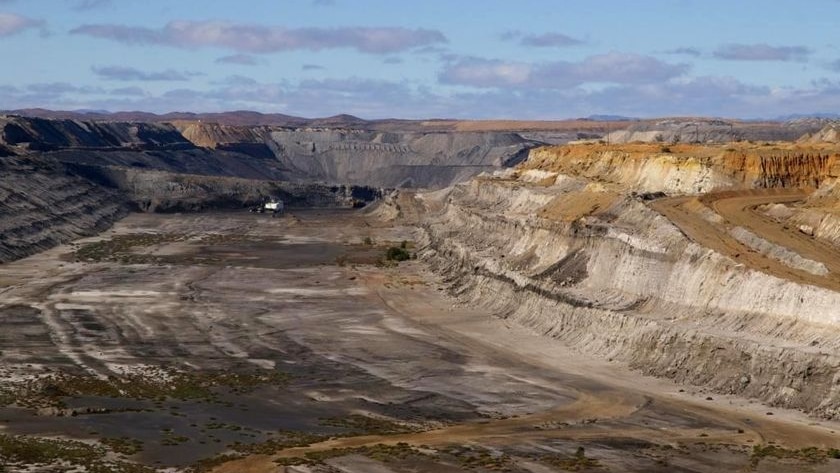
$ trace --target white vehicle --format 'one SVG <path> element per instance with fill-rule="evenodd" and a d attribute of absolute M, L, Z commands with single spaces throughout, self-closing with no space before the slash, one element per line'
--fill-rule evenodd
<path fill-rule="evenodd" d="M 281 201 L 271 201 L 264 204 L 264 209 L 267 211 L 271 211 L 277 213 L 282 212 L 284 209 L 284 203 Z"/>
<path fill-rule="evenodd" d="M 284 209 L 284 202 L 279 199 L 272 199 L 262 204 L 250 208 L 250 212 L 255 213 L 265 213 L 267 212 L 272 213 L 273 216 L 279 213 L 283 213 Z"/>

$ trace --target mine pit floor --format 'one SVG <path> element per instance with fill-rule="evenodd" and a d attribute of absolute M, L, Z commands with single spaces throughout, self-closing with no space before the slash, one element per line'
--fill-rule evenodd
<path fill-rule="evenodd" d="M 714 395 L 634 373 L 621 364 L 584 357 L 551 340 L 449 297 L 442 282 L 420 261 L 382 263 L 386 248 L 403 244 L 413 253 L 413 228 L 382 224 L 358 212 L 310 210 L 279 218 L 232 213 L 130 215 L 104 234 L 0 266 L 0 318 L 6 326 L 0 340 L 0 471 L 69 471 L 72 465 L 99 471 L 152 472 L 166 469 L 227 472 L 342 471 L 346 472 L 475 471 L 549 472 L 560 471 L 716 472 L 720 471 L 833 472 L 840 468 L 834 449 L 840 448 L 840 425 L 731 397 Z"/>

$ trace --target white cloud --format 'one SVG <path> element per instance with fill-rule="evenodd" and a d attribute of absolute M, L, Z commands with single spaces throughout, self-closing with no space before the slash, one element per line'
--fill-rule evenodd
<path fill-rule="evenodd" d="M 339 48 L 353 48 L 361 52 L 375 54 L 386 54 L 446 42 L 446 38 L 440 31 L 420 28 L 416 29 L 392 27 L 290 28 L 233 23 L 221 21 L 173 21 L 160 28 L 135 27 L 115 24 L 100 24 L 84 25 L 70 31 L 74 34 L 81 34 L 131 44 L 156 44 L 184 48 L 214 47 L 225 48 L 244 53 L 268 53 L 293 50 L 309 50 L 314 51 Z"/>
<path fill-rule="evenodd" d="M 803 46 L 773 46 L 762 43 L 760 44 L 727 44 L 720 47 L 714 51 L 713 56 L 717 58 L 727 60 L 750 61 L 805 61 L 812 51 L 808 48 Z"/>
<path fill-rule="evenodd" d="M 37 20 L 10 13 L 0 13 L 0 37 L 9 36 L 16 34 L 28 29 L 35 28 L 42 28 L 45 23 L 41 20 Z"/>
<path fill-rule="evenodd" d="M 221 64 L 226 64 L 245 65 L 250 66 L 257 65 L 258 61 L 255 57 L 247 54 L 235 54 L 218 58 L 215 62 Z"/>
<path fill-rule="evenodd" d="M 560 61 L 541 63 L 532 63 L 492 60 L 477 58 L 461 58 L 447 64 L 439 77 L 443 83 L 480 87 L 505 87 L 559 89 L 566 89 L 589 83 L 606 83 L 629 84 L 659 82 L 683 75 L 688 69 L 688 65 L 666 63 L 652 57 L 635 54 L 612 52 L 605 54 L 591 56 L 579 62 Z"/>
<path fill-rule="evenodd" d="M 231 76 L 222 81 L 211 83 L 205 88 L 179 87 L 158 94 L 135 87 L 112 89 L 80 86 L 68 83 L 39 83 L 20 88 L 0 85 L 0 102 L 7 108 L 42 107 L 60 109 L 84 108 L 118 110 L 143 110 L 161 113 L 175 110 L 200 112 L 242 109 L 315 117 L 347 113 L 367 118 L 487 118 L 542 119 L 579 117 L 595 114 L 614 114 L 644 117 L 686 115 L 725 116 L 747 118 L 802 114 L 840 109 L 840 82 L 829 79 L 818 80 L 805 87 L 774 88 L 744 83 L 732 77 L 713 76 L 693 77 L 679 76 L 665 81 L 618 83 L 596 88 L 576 86 L 561 89 L 551 88 L 506 87 L 468 90 L 456 93 L 435 92 L 425 87 L 402 81 L 397 82 L 353 77 L 340 79 L 304 80 L 298 83 L 284 82 L 261 82 L 245 76 Z"/>
<path fill-rule="evenodd" d="M 583 41 L 561 33 L 545 33 L 547 34 L 535 35 L 526 35 L 519 41 L 522 45 L 534 47 L 565 47 L 583 44 Z"/>
<path fill-rule="evenodd" d="M 105 66 L 99 67 L 95 66 L 91 68 L 94 73 L 104 79 L 122 81 L 187 81 L 191 77 L 203 74 L 186 71 L 177 71 L 173 69 L 169 69 L 162 71 L 142 71 L 135 68 L 123 66 Z"/>

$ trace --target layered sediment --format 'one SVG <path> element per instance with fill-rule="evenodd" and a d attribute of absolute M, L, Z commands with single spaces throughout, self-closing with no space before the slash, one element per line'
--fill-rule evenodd
<path fill-rule="evenodd" d="M 313 180 L 331 183 L 342 183 L 383 187 L 440 188 L 462 181 L 480 173 L 518 164 L 525 158 L 528 150 L 540 143 L 510 132 L 389 132 L 339 128 L 308 128 L 242 127 L 179 121 L 177 125 L 185 137 L 199 147 L 243 153 L 275 160 L 286 173 L 284 179 L 302 181 Z"/>
<path fill-rule="evenodd" d="M 95 234 L 109 227 L 112 223 L 126 214 L 128 209 L 127 199 L 117 191 L 103 188 L 68 171 L 57 162 L 18 157 L 5 157 L 0 160 L 0 263 L 24 257 L 74 239 Z"/>
<path fill-rule="evenodd" d="M 716 391 L 736 394 L 830 418 L 840 417 L 840 344 L 836 336 L 840 324 L 840 293 L 830 288 L 836 274 L 826 274 L 826 288 L 753 265 L 759 256 L 742 259 L 740 253 L 702 246 L 648 203 L 659 192 L 685 194 L 717 190 L 816 185 L 833 178 L 837 153 L 813 153 L 806 150 L 764 154 L 755 150 L 687 149 L 650 152 L 637 148 L 612 150 L 591 146 L 538 148 L 517 171 L 479 178 L 451 189 L 446 195 L 423 195 L 415 204 L 437 209 L 423 227 L 424 257 L 447 278 L 452 293 L 465 303 L 478 306 L 593 355 L 622 361 L 643 372 Z M 728 245 L 761 245 L 778 267 L 803 268 L 824 274 L 826 268 L 790 250 L 786 252 L 744 229 L 738 230 L 710 204 L 696 200 L 684 210 L 720 233 Z"/>
<path fill-rule="evenodd" d="M 697 118 L 668 118 L 670 119 L 641 121 L 608 133 L 606 137 L 607 142 L 625 144 L 637 142 L 650 142 L 674 144 L 679 143 L 725 143 L 745 141 L 795 141 L 803 135 L 817 132 L 824 125 L 824 121 L 809 119 L 780 122 L 755 122 L 732 120 Z"/>

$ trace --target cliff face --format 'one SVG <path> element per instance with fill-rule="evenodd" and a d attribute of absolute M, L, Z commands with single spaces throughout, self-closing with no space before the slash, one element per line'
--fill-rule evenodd
<path fill-rule="evenodd" d="M 147 212 L 199 211 L 213 209 L 240 209 L 251 206 L 260 205 L 270 198 L 281 198 L 289 207 L 351 207 L 373 201 L 381 196 L 380 189 L 364 186 L 335 185 L 247 179 L 221 176 L 209 176 L 127 168 L 84 166 L 72 166 L 73 172 L 105 187 L 115 189 L 129 201 L 134 209 Z"/>
<path fill-rule="evenodd" d="M 8 146 L 22 153 L 42 152 L 59 161 L 73 165 L 123 167 L 203 175 L 335 184 L 368 185 L 379 187 L 409 187 L 442 188 L 482 172 L 519 163 L 538 142 L 525 139 L 515 133 L 493 132 L 386 132 L 355 130 L 343 128 L 307 128 L 297 129 L 263 126 L 242 127 L 190 121 L 165 123 L 93 122 L 12 117 L 0 117 L 0 145 Z"/>
<path fill-rule="evenodd" d="M 425 194 L 415 203 L 431 216 L 423 226 L 424 257 L 449 281 L 451 292 L 464 303 L 480 307 L 593 355 L 620 360 L 645 373 L 726 393 L 733 393 L 831 418 L 840 416 L 837 367 L 840 363 L 839 316 L 840 292 L 779 277 L 745 265 L 735 257 L 698 245 L 635 191 L 695 192 L 698 186 L 704 189 L 821 182 L 832 167 L 823 158 L 791 157 L 768 160 L 764 166 L 716 163 L 699 154 L 692 159 L 601 150 L 554 148 L 539 149 L 516 171 L 480 178 L 454 187 L 445 195 Z M 711 208 L 697 209 L 698 220 L 720 221 Z"/>
<path fill-rule="evenodd" d="M 798 147 L 790 150 L 776 149 L 749 151 L 737 151 L 724 153 L 723 160 L 724 172 L 730 172 L 740 177 L 745 182 L 755 187 L 818 187 L 827 180 L 840 176 L 840 155 L 837 150 L 802 147 Z"/>
<path fill-rule="evenodd" d="M 0 158 L 0 262 L 6 262 L 32 254 L 73 239 L 94 234 L 106 229 L 115 221 L 127 213 L 127 199 L 117 192 L 103 188 L 67 171 L 63 166 L 54 161 L 16 157 Z"/>
<path fill-rule="evenodd" d="M 43 157 L 71 165 L 149 169 L 179 173 L 240 177 L 255 179 L 284 179 L 284 170 L 273 156 L 253 156 L 243 153 L 199 148 L 182 136 L 179 130 L 171 124 L 115 122 L 85 122 L 73 120 L 50 120 L 14 117 L 0 117 L 1 143 L 19 154 Z"/>
<path fill-rule="evenodd" d="M 818 143 L 831 143 L 836 144 L 840 143 L 840 123 L 836 122 L 833 122 L 826 125 L 818 131 L 812 133 L 808 133 L 802 136 L 799 140 L 800 143 L 809 143 L 813 144 Z"/>
<path fill-rule="evenodd" d="M 268 197 L 279 197 L 292 206 L 352 206 L 378 198 L 381 187 L 445 187 L 485 171 L 518 163 L 535 143 L 512 133 L 420 133 L 378 132 L 326 128 L 296 129 L 262 126 L 227 126 L 195 122 L 159 123 L 97 122 L 11 117 L 0 117 L 0 155 L 6 170 L 2 178 L 2 237 L 0 255 L 5 261 L 33 253 L 69 239 L 99 231 L 130 209 L 149 211 L 197 210 L 220 207 L 238 208 L 259 203 Z M 337 116 L 339 124 L 348 120 Z"/>
<path fill-rule="evenodd" d="M 757 146 L 745 144 L 734 144 L 715 146 L 677 144 L 673 145 L 634 144 L 628 145 L 604 145 L 590 144 L 546 147 L 534 149 L 522 169 L 539 169 L 618 185 L 646 192 L 661 191 L 672 193 L 698 193 L 731 188 L 806 187 L 818 187 L 825 182 L 840 176 L 840 151 L 835 147 L 800 146 L 780 144 L 776 146 Z"/>
<path fill-rule="evenodd" d="M 677 144 L 675 143 L 726 143 L 740 141 L 792 141 L 800 138 L 803 134 L 816 132 L 823 124 L 819 121 L 800 120 L 782 123 L 776 122 L 745 122 L 734 120 L 704 119 L 694 119 L 686 118 L 639 122 L 622 129 L 610 132 L 605 138 L 608 142 L 625 144 L 636 142 Z"/>
<path fill-rule="evenodd" d="M 260 203 L 269 197 L 280 197 L 291 206 L 348 207 L 375 199 L 380 194 L 378 189 L 355 186 L 320 184 L 309 180 L 293 183 L 286 180 L 290 174 L 269 150 L 267 156 L 239 151 L 199 148 L 183 137 L 176 127 L 166 124 L 124 123 L 100 123 L 65 120 L 26 119 L 18 117 L 0 117 L 0 263 L 29 255 L 66 241 L 100 232 L 131 210 L 152 211 L 186 211 L 216 208 L 239 208 Z"/>
<path fill-rule="evenodd" d="M 181 121 L 177 126 L 188 139 L 198 146 L 220 150 L 235 151 L 261 157 L 273 157 L 287 173 L 284 178 L 299 181 L 317 181 L 386 187 L 411 187 L 440 188 L 464 180 L 481 172 L 515 164 L 525 158 L 527 150 L 539 144 L 514 133 L 492 132 L 450 132 L 442 133 L 390 132 L 319 128 L 287 129 L 264 127 L 237 127 Z"/>
<path fill-rule="evenodd" d="M 34 118 L 0 117 L 0 128 L 2 128 L 2 142 L 14 146 L 25 146 L 33 150 L 47 150 L 65 148 L 162 148 L 177 149 L 194 148 L 192 144 L 181 135 L 175 127 L 165 124 L 102 122 L 86 122 L 74 120 L 50 120 Z"/>

